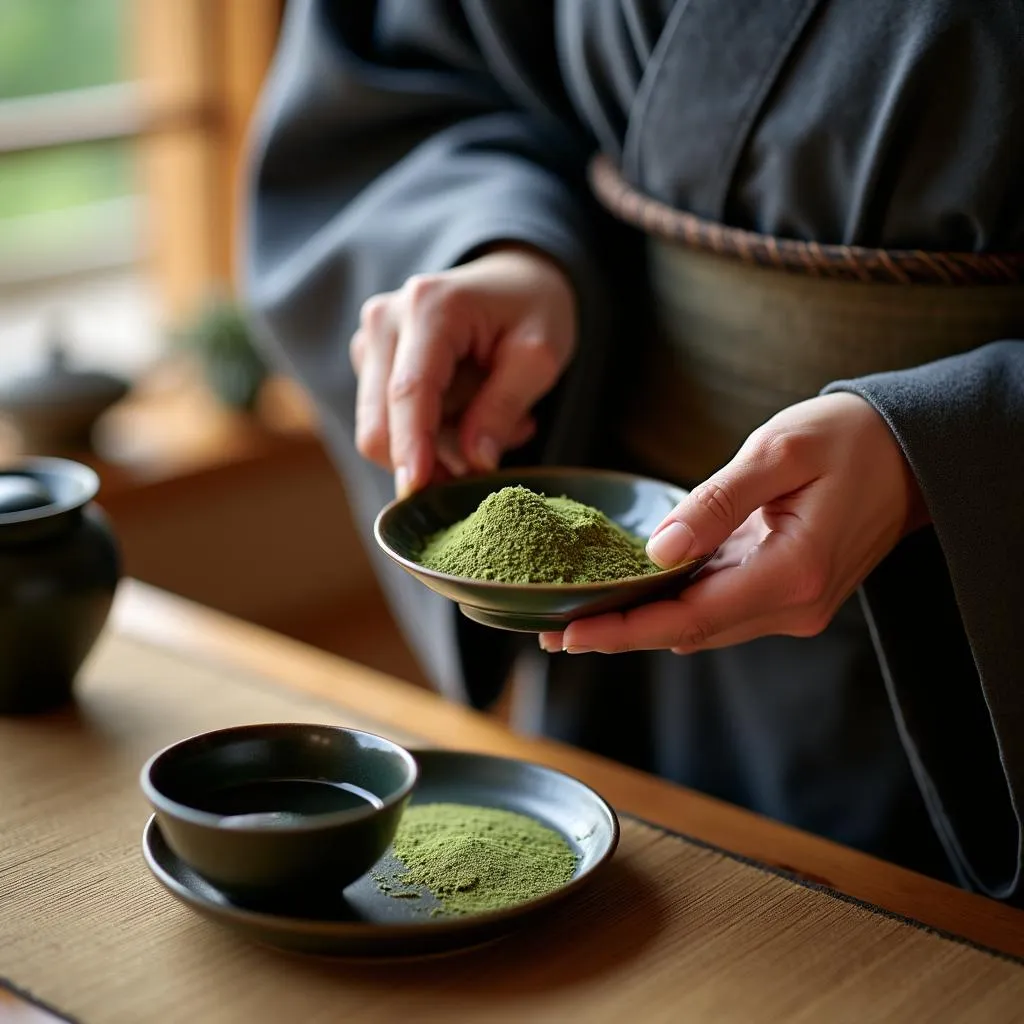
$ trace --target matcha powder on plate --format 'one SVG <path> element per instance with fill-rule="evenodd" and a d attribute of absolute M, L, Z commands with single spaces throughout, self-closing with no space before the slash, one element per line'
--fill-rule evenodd
<path fill-rule="evenodd" d="M 448 803 L 414 805 L 406 809 L 392 846 L 396 858 L 406 870 L 390 878 L 377 877 L 378 885 L 392 897 L 409 897 L 410 889 L 395 890 L 392 885 L 427 888 L 438 902 L 442 913 L 461 915 L 502 909 L 543 896 L 571 881 L 576 867 L 576 856 L 561 835 L 527 816 L 503 810 Z"/>
<path fill-rule="evenodd" d="M 657 567 L 646 557 L 643 540 L 628 533 L 599 510 L 565 497 L 546 497 L 521 486 L 507 486 L 489 495 L 469 517 L 429 538 L 419 560 L 428 568 L 458 577 L 514 583 L 593 583 L 643 575 L 657 571 Z"/>

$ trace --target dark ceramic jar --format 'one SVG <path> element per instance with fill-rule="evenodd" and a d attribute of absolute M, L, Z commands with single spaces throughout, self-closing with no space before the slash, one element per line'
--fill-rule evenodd
<path fill-rule="evenodd" d="M 63 459 L 37 458 L 0 468 L 0 713 L 42 711 L 70 701 L 74 678 L 107 619 L 119 576 L 119 552 L 107 518 L 92 501 L 99 487 L 98 476 L 88 467 Z"/>

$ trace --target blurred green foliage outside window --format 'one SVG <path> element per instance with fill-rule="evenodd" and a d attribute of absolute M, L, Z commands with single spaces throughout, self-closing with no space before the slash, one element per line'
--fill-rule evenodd
<path fill-rule="evenodd" d="M 0 111 L 4 101 L 118 83 L 128 77 L 126 31 L 130 0 L 0 0 Z M 131 142 L 107 141 L 0 155 L 0 249 L 9 253 L 22 246 L 50 248 L 75 239 L 75 216 L 65 216 L 108 201 L 129 197 L 136 191 L 132 170 Z"/>

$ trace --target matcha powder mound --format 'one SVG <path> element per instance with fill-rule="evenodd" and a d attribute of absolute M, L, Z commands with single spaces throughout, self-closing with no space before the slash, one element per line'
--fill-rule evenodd
<path fill-rule="evenodd" d="M 507 907 L 545 895 L 572 880 L 577 857 L 560 835 L 529 817 L 499 809 L 440 803 L 411 806 L 405 811 L 393 845 L 394 854 L 406 870 L 390 879 L 376 878 L 382 889 L 394 897 L 409 896 L 409 890 L 394 890 L 393 885 L 425 888 L 437 899 L 442 913 L 457 914 L 479 913 Z"/>
<path fill-rule="evenodd" d="M 613 580 L 652 573 L 658 569 L 646 556 L 643 541 L 622 529 L 599 510 L 565 497 L 546 497 L 521 486 L 506 487 L 489 495 L 469 517 L 428 539 L 420 560 L 426 567 L 459 577 L 514 583 L 587 583 Z"/>

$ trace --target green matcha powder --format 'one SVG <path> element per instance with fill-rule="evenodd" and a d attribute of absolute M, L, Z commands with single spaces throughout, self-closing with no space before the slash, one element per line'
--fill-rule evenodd
<path fill-rule="evenodd" d="M 546 497 L 519 485 L 491 493 L 470 516 L 428 539 L 420 560 L 426 567 L 455 576 L 512 583 L 592 583 L 648 574 L 658 570 L 644 552 L 644 541 L 621 528 L 600 511 L 565 497 Z"/>
<path fill-rule="evenodd" d="M 404 869 L 374 876 L 379 887 L 394 898 L 418 898 L 420 889 L 427 889 L 439 904 L 430 913 L 460 915 L 497 910 L 546 895 L 573 879 L 577 859 L 563 837 L 528 816 L 498 809 L 446 803 L 410 806 L 404 813 L 393 844 L 394 855 Z"/>

